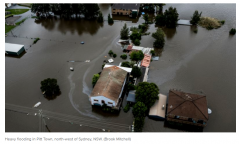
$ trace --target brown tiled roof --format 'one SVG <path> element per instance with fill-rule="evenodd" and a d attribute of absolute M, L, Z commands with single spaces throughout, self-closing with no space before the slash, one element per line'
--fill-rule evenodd
<path fill-rule="evenodd" d="M 171 90 L 169 91 L 168 104 L 167 115 L 172 115 L 181 116 L 189 118 L 193 118 L 206 121 L 208 120 L 208 112 L 206 96 L 194 94 L 186 93 L 181 91 Z"/>
<path fill-rule="evenodd" d="M 141 4 L 126 4 L 120 3 L 122 4 L 113 4 L 112 7 L 114 9 L 139 9 L 140 5 Z"/>
<path fill-rule="evenodd" d="M 127 71 L 124 70 L 116 66 L 111 66 L 113 67 L 104 68 L 91 94 L 91 97 L 98 96 L 104 96 L 116 102 L 117 104 L 119 96 L 125 79 L 127 75 Z"/>

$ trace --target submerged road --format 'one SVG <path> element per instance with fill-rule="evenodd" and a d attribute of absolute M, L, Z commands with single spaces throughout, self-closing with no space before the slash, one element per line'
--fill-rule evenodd
<path fill-rule="evenodd" d="M 12 104 L 7 104 L 6 102 L 5 106 L 5 110 L 10 111 L 21 113 L 28 115 L 35 116 L 39 116 L 39 132 L 45 132 L 45 127 L 50 131 L 47 126 L 46 119 L 52 119 L 56 120 L 73 124 L 76 124 L 80 126 L 85 126 L 103 130 L 104 131 L 113 131 L 126 132 L 130 132 L 130 128 L 131 126 L 123 124 L 108 122 L 102 120 L 98 120 L 89 118 L 85 118 L 81 117 L 68 115 L 54 112 L 49 111 L 35 108 L 30 108 L 16 105 Z"/>

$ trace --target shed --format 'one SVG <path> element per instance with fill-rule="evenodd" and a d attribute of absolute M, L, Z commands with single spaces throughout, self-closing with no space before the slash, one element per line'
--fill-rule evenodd
<path fill-rule="evenodd" d="M 16 55 L 20 55 L 24 50 L 25 52 L 24 45 L 17 44 L 5 43 L 5 53 L 7 54 Z"/>
<path fill-rule="evenodd" d="M 135 94 L 136 90 L 131 90 L 131 92 L 130 90 L 127 98 L 127 101 L 132 103 L 136 103 Z"/>
<path fill-rule="evenodd" d="M 149 113 L 149 117 L 155 119 L 159 120 L 163 120 L 165 119 L 166 109 L 167 96 L 162 94 L 157 95 L 159 96 L 159 100 L 156 100 L 156 101 L 152 107 L 150 109 Z"/>

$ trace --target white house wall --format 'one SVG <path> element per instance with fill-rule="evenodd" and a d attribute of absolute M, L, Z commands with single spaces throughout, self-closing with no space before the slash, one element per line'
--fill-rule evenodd
<path fill-rule="evenodd" d="M 115 106 L 116 106 L 116 105 L 115 101 L 111 100 L 110 99 L 103 96 L 94 96 L 92 97 L 91 98 L 91 104 L 94 105 L 94 103 L 100 104 L 102 106 L 103 105 L 102 100 L 105 101 L 105 104 L 110 107 Z M 113 104 L 108 104 L 108 102 L 112 103 Z M 98 100 L 99 101 L 94 101 L 94 100 Z"/>

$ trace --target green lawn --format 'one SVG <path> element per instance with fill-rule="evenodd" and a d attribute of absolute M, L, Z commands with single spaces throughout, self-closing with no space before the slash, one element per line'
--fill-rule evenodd
<path fill-rule="evenodd" d="M 30 10 L 28 9 L 8 9 L 5 11 L 10 11 L 12 15 L 13 14 L 16 15 L 24 13 Z"/>
<path fill-rule="evenodd" d="M 7 14 L 9 15 L 5 15 L 5 19 L 6 18 L 13 16 L 13 14 Z"/>
<path fill-rule="evenodd" d="M 5 33 L 6 33 L 12 30 L 15 26 L 11 25 L 6 25 L 5 23 Z"/>

